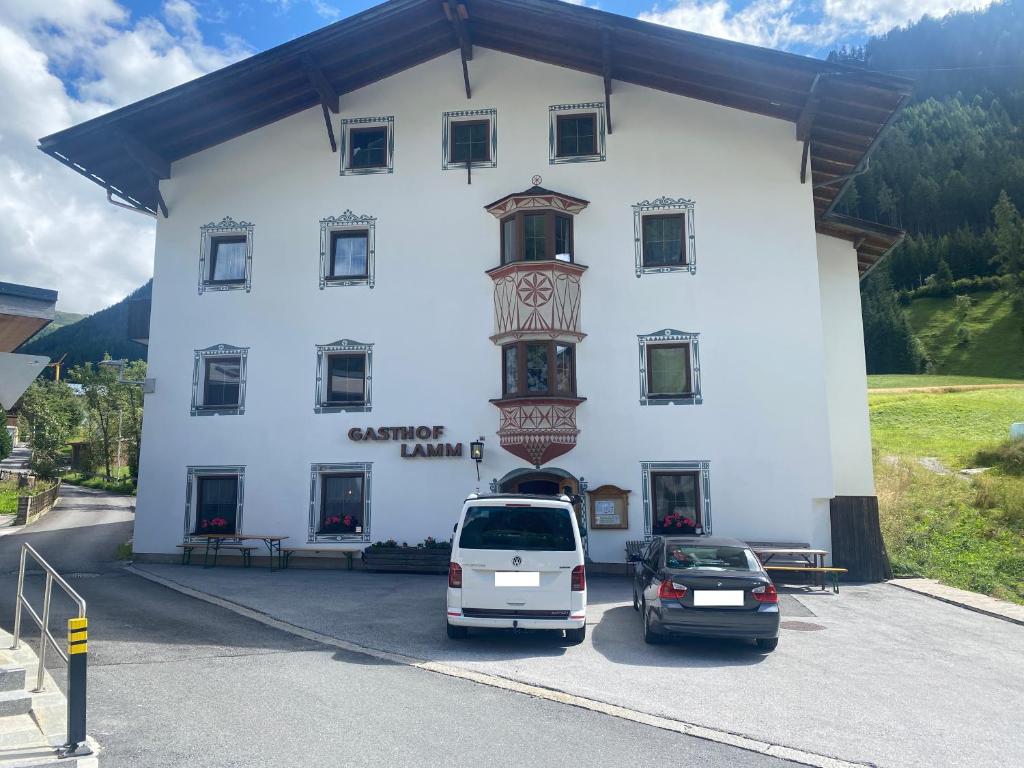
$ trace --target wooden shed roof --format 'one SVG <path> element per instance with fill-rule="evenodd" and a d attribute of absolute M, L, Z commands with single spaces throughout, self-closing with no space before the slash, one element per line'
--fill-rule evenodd
<path fill-rule="evenodd" d="M 342 95 L 454 50 L 462 50 L 470 90 L 472 46 L 476 45 L 604 77 L 606 85 L 618 80 L 793 122 L 811 168 L 806 181 L 814 185 L 814 204 L 820 232 L 850 175 L 860 169 L 884 130 L 911 93 L 910 80 L 845 65 L 709 37 L 554 0 L 390 0 L 368 10 L 184 84 L 40 139 L 40 149 L 139 209 L 154 213 L 163 207 L 155 180 L 170 177 L 170 163 L 316 105 L 335 113 Z M 883 237 L 875 232 L 866 242 L 877 242 L 879 247 L 858 251 L 865 265 L 877 260 Z M 860 241 L 865 233 L 852 234 L 853 219 L 841 227 L 831 227 L 827 233 Z"/>

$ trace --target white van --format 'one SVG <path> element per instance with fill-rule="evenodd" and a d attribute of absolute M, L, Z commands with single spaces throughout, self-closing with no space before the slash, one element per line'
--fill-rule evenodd
<path fill-rule="evenodd" d="M 567 496 L 494 495 L 472 495 L 465 501 L 454 535 L 447 593 L 447 633 L 450 638 L 465 638 L 470 627 L 564 630 L 569 643 L 576 644 L 584 641 L 587 598 L 583 546 L 572 504 Z"/>

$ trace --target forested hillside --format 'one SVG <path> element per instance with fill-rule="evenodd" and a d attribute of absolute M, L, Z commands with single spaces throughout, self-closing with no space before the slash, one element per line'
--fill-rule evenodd
<path fill-rule="evenodd" d="M 148 296 L 151 290 L 151 281 L 116 304 L 65 327 L 60 328 L 45 336 L 35 338 L 20 348 L 21 353 L 45 355 L 56 361 L 66 354 L 64 370 L 83 363 L 101 361 L 108 353 L 113 359 L 146 360 L 147 347 L 129 340 L 127 334 L 128 303 L 134 299 Z"/>
<path fill-rule="evenodd" d="M 977 13 L 956 13 L 939 20 L 928 18 L 869 41 L 863 50 L 867 68 L 900 73 L 917 81 L 913 101 L 894 122 L 872 160 L 870 170 L 856 179 L 839 206 L 843 212 L 907 229 L 908 237 L 865 282 L 863 293 L 869 368 L 872 372 L 914 372 L 928 361 L 898 309 L 897 291 L 904 307 L 916 295 L 948 296 L 1001 287 L 1010 303 L 1019 291 L 1020 254 L 1022 226 L 1016 212 L 1024 207 L 1024 0 L 1011 0 Z M 998 229 L 994 210 L 1004 192 L 1005 227 Z M 1024 328 L 1024 306 L 1016 309 Z M 1021 350 L 1024 355 L 1024 335 L 1020 336 Z"/>

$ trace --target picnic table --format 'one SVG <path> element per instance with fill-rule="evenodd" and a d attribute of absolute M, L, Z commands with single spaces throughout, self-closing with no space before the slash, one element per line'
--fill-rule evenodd
<path fill-rule="evenodd" d="M 751 545 L 751 549 L 760 560 L 765 569 L 769 571 L 796 572 L 810 573 L 816 583 L 820 578 L 820 585 L 823 591 L 826 585 L 826 576 L 831 576 L 833 580 L 833 590 L 838 593 L 838 576 L 840 572 L 845 573 L 847 569 L 833 568 L 827 568 L 824 563 L 829 551 L 807 547 L 765 546 Z M 769 565 L 774 556 L 783 556 L 791 558 L 786 565 Z M 806 564 L 798 564 L 801 559 Z"/>
<path fill-rule="evenodd" d="M 204 567 L 215 567 L 218 552 L 224 544 L 242 549 L 243 555 L 243 563 L 247 566 L 249 561 L 248 549 L 236 545 L 249 541 L 261 541 L 268 548 L 270 571 L 274 571 L 274 556 L 277 555 L 278 567 L 282 566 L 281 544 L 288 536 L 247 534 L 213 533 L 209 534 L 196 534 L 191 538 L 198 539 L 205 539 L 206 543 L 204 555 Z M 212 544 L 213 561 L 211 565 L 208 560 Z"/>

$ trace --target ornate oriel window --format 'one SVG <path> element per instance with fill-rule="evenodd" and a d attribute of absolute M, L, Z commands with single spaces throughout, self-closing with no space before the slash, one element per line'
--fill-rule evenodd
<path fill-rule="evenodd" d="M 234 290 L 251 291 L 252 252 L 253 242 L 253 224 L 244 221 L 240 222 L 226 216 L 219 222 L 211 222 L 201 227 L 201 246 L 199 268 L 198 292 Z"/>
<path fill-rule="evenodd" d="M 699 334 L 680 331 L 673 329 L 664 329 L 655 333 L 638 336 L 641 399 L 641 405 L 688 404 L 702 404 L 699 351 Z"/>
<path fill-rule="evenodd" d="M 529 341 L 507 344 L 502 347 L 503 367 L 503 398 L 530 397 L 575 396 L 576 390 L 574 354 L 575 348 L 574 344 L 551 341 Z"/>
<path fill-rule="evenodd" d="M 634 215 L 635 267 L 637 277 L 646 274 L 685 272 L 695 273 L 696 269 L 694 226 L 694 204 L 692 200 L 661 197 L 653 200 L 645 200 L 632 206 Z"/>
<path fill-rule="evenodd" d="M 518 212 L 502 219 L 500 248 L 502 264 L 523 261 L 557 260 L 569 262 L 573 262 L 573 220 L 571 215 L 549 211 L 545 212 L 535 212 L 527 210 Z"/>
<path fill-rule="evenodd" d="M 334 542 L 338 543 L 370 541 L 371 463 L 349 463 L 345 464 L 311 464 L 308 543 Z"/>

